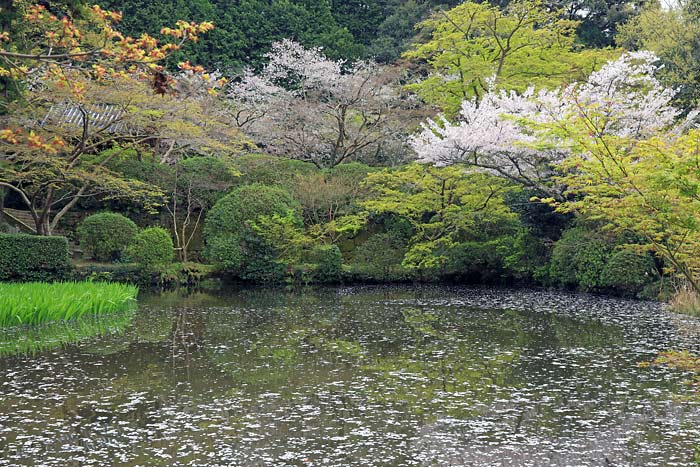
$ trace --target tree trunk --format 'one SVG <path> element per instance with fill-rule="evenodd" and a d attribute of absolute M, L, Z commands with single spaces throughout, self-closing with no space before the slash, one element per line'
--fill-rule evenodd
<path fill-rule="evenodd" d="M 38 216 L 35 220 L 35 226 L 37 234 L 43 236 L 52 236 L 52 230 L 50 226 L 49 217 L 47 214 L 42 216 Z"/>

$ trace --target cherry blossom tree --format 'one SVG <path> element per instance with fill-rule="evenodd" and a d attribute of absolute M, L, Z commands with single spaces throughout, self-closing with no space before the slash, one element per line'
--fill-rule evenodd
<path fill-rule="evenodd" d="M 345 161 L 379 157 L 390 148 L 408 149 L 401 142 L 407 128 L 395 112 L 403 103 L 400 89 L 396 86 L 399 76 L 395 69 L 380 66 L 372 62 L 361 61 L 351 64 L 326 58 L 319 47 L 308 49 L 290 39 L 274 43 L 267 57 L 269 62 L 259 74 L 247 70 L 240 79 L 232 85 L 229 94 L 235 105 L 234 122 L 252 136 L 265 151 L 278 155 L 309 161 L 320 167 L 333 167 Z"/>
<path fill-rule="evenodd" d="M 658 70 L 656 56 L 649 52 L 626 53 L 590 75 L 587 81 L 569 85 L 558 90 L 544 90 L 537 92 L 532 88 L 523 93 L 490 90 L 478 102 L 476 98 L 463 101 L 458 120 L 453 122 L 442 116 L 426 122 L 421 132 L 412 138 L 411 143 L 421 162 L 439 165 L 462 163 L 503 176 L 529 187 L 561 193 L 561 187 L 552 187 L 549 183 L 556 165 L 569 155 L 575 142 L 566 134 L 567 123 L 573 119 L 587 119 L 595 122 L 594 127 L 604 134 L 628 138 L 645 138 L 664 130 L 679 131 L 673 126 L 681 112 L 671 104 L 676 91 L 663 86 L 655 77 Z M 697 115 L 693 112 L 684 122 L 690 122 Z"/>

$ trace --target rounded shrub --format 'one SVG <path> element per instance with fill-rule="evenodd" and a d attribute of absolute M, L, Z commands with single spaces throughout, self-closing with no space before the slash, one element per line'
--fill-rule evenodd
<path fill-rule="evenodd" d="M 609 258 L 601 274 L 601 285 L 610 288 L 627 295 L 635 295 L 641 292 L 646 286 L 650 284 L 658 278 L 658 272 L 653 258 L 648 254 L 643 254 L 627 249 L 621 249 L 614 252 Z"/>
<path fill-rule="evenodd" d="M 92 215 L 86 218 L 78 229 L 78 235 L 81 245 L 90 258 L 104 262 L 118 260 L 133 241 L 138 232 L 138 228 L 134 222 L 122 215 L 115 213 L 105 212 Z"/>
<path fill-rule="evenodd" d="M 150 227 L 143 230 L 137 234 L 133 243 L 128 251 L 130 257 L 134 261 L 145 267 L 149 267 L 171 263 L 173 258 L 174 248 L 172 239 L 169 233 L 165 229 L 158 227 Z"/>
<path fill-rule="evenodd" d="M 258 272 L 267 280 L 277 273 L 277 267 L 272 273 L 268 268 L 275 259 L 271 248 L 251 230 L 251 225 L 262 216 L 286 215 L 290 210 L 299 213 L 299 207 L 289 193 L 280 188 L 257 184 L 240 186 L 218 201 L 208 213 L 204 227 L 204 235 L 206 244 L 204 254 L 209 261 L 226 271 L 247 279 L 254 279 Z"/>
<path fill-rule="evenodd" d="M 596 233 L 577 227 L 565 232 L 553 248 L 550 264 L 550 277 L 553 282 L 563 286 L 578 287 L 585 291 L 593 290 L 602 286 L 601 275 L 606 263 L 606 259 L 609 252 L 609 247 Z"/>

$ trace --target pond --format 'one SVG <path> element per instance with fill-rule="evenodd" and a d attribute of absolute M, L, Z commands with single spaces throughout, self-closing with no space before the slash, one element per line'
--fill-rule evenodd
<path fill-rule="evenodd" d="M 657 366 L 638 366 L 664 349 L 678 348 L 700 349 L 700 339 L 690 331 L 698 322 L 669 314 L 658 304 L 536 290 L 507 290 L 408 286 L 328 288 L 295 292 L 265 289 L 234 290 L 213 294 L 175 292 L 141 297 L 139 311 L 79 343 L 34 348 L 31 354 L 0 356 L 0 465 L 71 466 L 363 466 L 695 466 L 700 445 L 700 404 L 684 373 Z M 0 348 L 18 336 L 6 332 L 0 335 Z"/>

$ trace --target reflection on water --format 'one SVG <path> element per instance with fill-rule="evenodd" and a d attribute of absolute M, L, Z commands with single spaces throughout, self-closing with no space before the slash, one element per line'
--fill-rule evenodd
<path fill-rule="evenodd" d="M 577 466 L 695 466 L 694 451 L 700 443 L 700 404 L 683 399 L 694 390 L 683 383 L 687 376 L 661 367 L 641 368 L 636 364 L 653 358 L 659 350 L 681 347 L 698 350 L 698 336 L 679 331 L 679 320 L 671 321 L 661 305 L 539 291 L 507 291 L 425 287 L 377 287 L 310 290 L 303 293 L 259 289 L 235 291 L 217 296 L 168 294 L 141 298 L 141 308 L 125 331 L 32 356 L 0 357 L 0 465 L 72 466 L 103 465 L 128 466 Z"/>
<path fill-rule="evenodd" d="M 109 335 L 122 332 L 130 323 L 134 313 L 132 309 L 131 311 L 112 313 L 103 315 L 89 316 L 79 320 L 64 322 L 52 322 L 34 326 L 22 326 L 6 328 L 0 328 L 0 356 L 22 354 L 33 354 L 57 348 L 93 337 Z"/>

